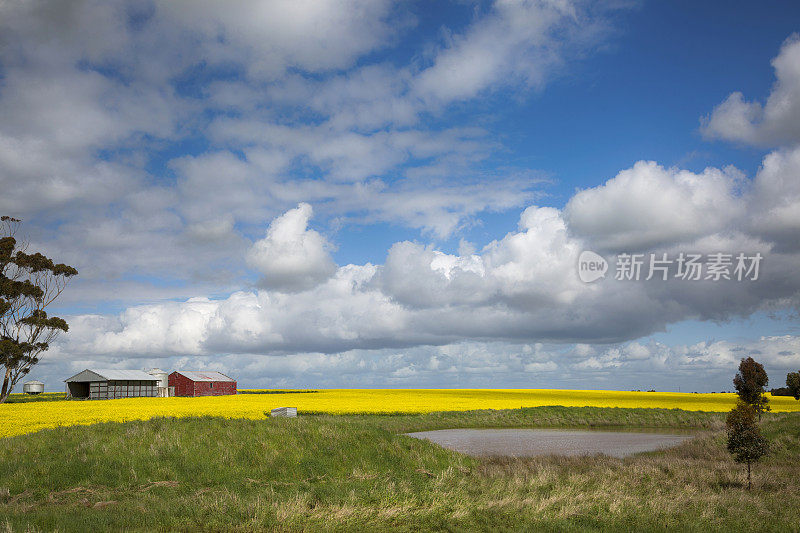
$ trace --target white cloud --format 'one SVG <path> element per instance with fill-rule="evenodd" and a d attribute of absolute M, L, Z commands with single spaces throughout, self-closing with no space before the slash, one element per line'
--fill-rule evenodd
<path fill-rule="evenodd" d="M 396 20 L 391 25 L 388 20 L 393 10 L 392 3 L 386 0 L 282 0 L 267 2 L 252 0 L 238 3 L 235 7 L 210 0 L 157 1 L 154 18 L 170 27 L 183 27 L 191 34 L 201 34 L 199 55 L 213 62 L 244 62 L 251 76 L 270 79 L 280 76 L 288 68 L 298 68 L 312 73 L 349 67 L 362 54 L 384 46 L 400 27 L 406 26 L 408 21 Z"/>
<path fill-rule="evenodd" d="M 556 0 L 498 0 L 484 10 L 476 6 L 473 20 L 462 30 L 443 29 L 445 36 L 438 45 L 429 46 L 420 57 L 401 68 L 389 63 L 368 64 L 323 81 L 291 76 L 280 81 L 269 94 L 272 103 L 308 106 L 325 119 L 325 125 L 338 131 L 353 129 L 368 131 L 387 126 L 404 127 L 415 124 L 427 113 L 438 114 L 444 106 L 510 88 L 540 89 L 569 62 L 592 50 L 604 38 L 608 5 Z"/>
<path fill-rule="evenodd" d="M 414 95 L 433 106 L 472 98 L 484 91 L 500 86 L 518 85 L 541 88 L 545 80 L 564 59 L 565 49 L 598 28 L 586 20 L 574 2 L 541 0 L 504 1 L 494 3 L 489 13 L 475 21 L 463 34 L 450 35 L 446 46 L 437 52 L 431 66 L 421 71 L 412 83 Z"/>
<path fill-rule="evenodd" d="M 268 148 L 281 151 L 292 159 L 303 158 L 325 171 L 332 182 L 359 182 L 382 175 L 413 160 L 424 160 L 446 157 L 472 161 L 482 161 L 493 147 L 486 139 L 486 132 L 478 128 L 454 128 L 437 131 L 417 129 L 387 129 L 383 131 L 364 133 L 353 131 L 344 132 L 333 130 L 328 125 L 314 126 L 297 125 L 289 126 L 266 120 L 257 120 L 251 117 L 236 119 L 224 117 L 213 122 L 208 129 L 212 137 L 217 142 L 239 146 Z"/>
<path fill-rule="evenodd" d="M 485 175 L 470 168 L 485 158 L 493 147 L 481 129 L 457 128 L 440 131 L 390 130 L 372 134 L 350 133 L 338 136 L 327 127 L 291 127 L 254 121 L 221 119 L 211 125 L 211 132 L 218 141 L 234 146 L 247 146 L 244 159 L 227 152 L 180 159 L 173 164 L 182 176 L 181 185 L 190 203 L 182 208 L 184 212 L 195 211 L 202 214 L 235 209 L 240 219 L 257 222 L 256 214 L 266 215 L 269 209 L 283 209 L 287 203 L 303 201 L 322 204 L 327 213 L 338 216 L 341 222 L 358 223 L 389 222 L 423 230 L 443 238 L 449 237 L 469 220 L 484 211 L 500 211 L 519 206 L 535 197 L 531 187 L 541 182 L 535 174 Z M 285 172 L 290 163 L 312 163 L 328 174 L 328 180 L 287 177 Z M 224 175 L 225 197 L 220 198 L 217 189 L 220 177 Z"/>
<path fill-rule="evenodd" d="M 542 363 L 529 363 L 524 365 L 525 372 L 553 372 L 559 369 L 559 366 L 553 361 L 550 361 Z"/>
<path fill-rule="evenodd" d="M 414 308 L 437 308 L 448 305 L 484 304 L 494 293 L 492 280 L 487 280 L 482 257 L 472 255 L 464 258 L 443 253 L 416 243 L 402 242 L 393 245 L 389 251 L 385 264 L 380 274 L 380 282 L 384 291 L 399 303 Z"/>
<path fill-rule="evenodd" d="M 707 138 L 717 138 L 757 145 L 778 145 L 795 144 L 800 142 L 800 38 L 796 33 L 785 41 L 778 56 L 771 62 L 775 70 L 776 81 L 764 105 L 758 102 L 747 102 L 741 92 L 735 92 L 729 95 L 727 99 L 716 107 L 709 116 L 703 118 L 701 130 Z"/>
<path fill-rule="evenodd" d="M 371 131 L 391 125 L 398 127 L 408 127 L 418 122 L 418 115 L 422 109 L 419 103 L 409 96 L 409 84 L 414 76 L 407 68 L 400 69 L 390 64 L 369 64 L 335 76 L 323 81 L 315 81 L 300 77 L 289 77 L 274 87 L 269 96 L 277 103 L 294 106 L 299 105 L 309 108 L 322 117 L 327 117 L 326 126 L 336 131 Z"/>
<path fill-rule="evenodd" d="M 274 151 L 259 150 L 250 154 L 251 160 L 245 160 L 228 151 L 209 152 L 196 156 L 188 156 L 171 160 L 170 165 L 177 175 L 176 193 L 180 201 L 176 208 L 189 223 L 199 223 L 231 216 L 237 221 L 253 224 L 259 224 L 274 215 L 281 202 L 274 198 L 276 179 L 288 164 L 288 157 Z"/>
<path fill-rule="evenodd" d="M 491 243 L 484 248 L 484 255 L 488 268 L 499 283 L 505 297 L 523 307 L 545 305 L 570 305 L 579 292 L 583 292 L 587 287 L 579 282 L 575 270 L 578 255 L 581 250 L 580 242 L 570 237 L 567 226 L 559 210 L 552 208 L 541 208 L 533 206 L 526 209 L 520 216 L 519 231 L 507 234 L 503 239 Z"/>
<path fill-rule="evenodd" d="M 796 306 L 800 300 L 800 282 L 791 274 L 798 257 L 789 253 L 771 253 L 769 244 L 728 227 L 707 226 L 709 232 L 684 241 L 688 251 L 762 253 L 764 259 L 758 281 L 618 281 L 611 277 L 593 285 L 580 282 L 576 271 L 579 252 L 594 242 L 576 238 L 559 209 L 530 207 L 521 214 L 518 230 L 485 246 L 479 253 L 464 247 L 464 255 L 452 255 L 418 243 L 400 242 L 391 247 L 384 265 L 347 265 L 336 268 L 329 254 L 327 240 L 307 226 L 313 209 L 304 203 L 272 221 L 265 238 L 256 242 L 248 252 L 248 263 L 264 275 L 263 290 L 233 293 L 229 298 L 143 306 L 122 314 L 111 335 L 96 330 L 97 339 L 76 350 L 98 353 L 129 351 L 143 354 L 186 350 L 187 355 L 209 356 L 215 353 L 286 353 L 310 351 L 337 353 L 348 350 L 433 345 L 480 339 L 507 342 L 613 343 L 638 338 L 682 320 L 699 319 L 723 320 L 763 310 Z M 613 368 L 648 357 L 642 345 L 630 345 L 627 349 L 604 353 L 581 352 L 575 368 Z M 694 184 L 699 176 L 687 173 L 688 203 L 701 205 L 708 191 Z M 654 214 L 663 200 L 654 194 L 646 198 L 655 204 L 641 206 Z M 656 169 L 663 179 L 672 180 L 681 175 Z M 711 179 L 723 179 L 721 173 L 708 170 Z"/>
<path fill-rule="evenodd" d="M 453 305 L 491 305 L 501 302 L 505 305 L 524 308 L 535 305 L 551 306 L 570 303 L 583 288 L 575 275 L 574 268 L 580 248 L 579 244 L 568 237 L 565 225 L 557 209 L 530 207 L 521 214 L 520 231 L 510 233 L 500 240 L 488 244 L 480 254 L 469 253 L 462 256 L 446 254 L 428 247 L 409 242 L 397 243 L 390 249 L 381 277 L 385 291 L 400 302 L 413 307 L 433 307 Z"/>
<path fill-rule="evenodd" d="M 774 151 L 766 156 L 754 180 L 752 198 L 749 211 L 751 214 L 753 231 L 777 243 L 782 248 L 796 250 L 800 247 L 800 178 L 800 146 L 790 149 Z"/>
<path fill-rule="evenodd" d="M 209 219 L 189 225 L 186 232 L 193 238 L 202 241 L 209 241 L 211 242 L 229 239 L 234 233 L 234 219 L 232 215 L 228 214 L 214 219 Z"/>
<path fill-rule="evenodd" d="M 280 290 L 294 291 L 311 288 L 328 279 L 335 271 L 336 267 L 329 253 L 330 245 L 319 233 L 307 228 L 314 209 L 308 204 L 301 203 L 298 207 L 283 214 L 271 223 L 264 238 L 255 242 L 247 253 L 247 264 L 259 271 L 264 276 L 261 283 L 264 287 Z"/>
<path fill-rule="evenodd" d="M 666 169 L 654 162 L 639 161 L 632 168 L 624 170 L 603 185 L 578 192 L 569 201 L 565 208 L 565 216 L 571 229 L 576 235 L 587 238 L 604 250 L 631 251 L 683 242 L 691 242 L 699 237 L 721 231 L 743 217 L 745 206 L 736 194 L 743 175 L 734 169 L 721 170 L 710 167 L 700 174 L 674 168 Z"/>
<path fill-rule="evenodd" d="M 41 247 L 75 264 L 82 274 L 78 285 L 128 276 L 177 278 L 192 283 L 213 278 L 227 282 L 242 272 L 244 239 L 277 214 L 301 202 L 312 202 L 339 225 L 387 222 L 420 230 L 443 239 L 473 223 L 482 212 L 507 210 L 533 200 L 535 179 L 517 174 L 486 174 L 480 164 L 499 148 L 479 127 L 430 127 L 419 118 L 428 108 L 412 90 L 417 58 L 405 64 L 374 62 L 370 54 L 390 45 L 415 22 L 409 8 L 384 1 L 328 0 L 317 2 L 244 2 L 222 6 L 212 2 L 7 2 L 0 4 L 0 58 L 4 81 L 0 96 L 0 210 L 26 219 L 26 226 Z M 467 26 L 465 42 L 502 19 L 509 23 L 508 10 L 529 14 L 552 8 L 525 3 L 516 7 L 501 2 Z M 542 35 L 537 29 L 516 28 L 515 42 L 529 41 L 539 48 L 569 36 Z M 592 14 L 570 24 L 589 27 L 601 16 Z"/>

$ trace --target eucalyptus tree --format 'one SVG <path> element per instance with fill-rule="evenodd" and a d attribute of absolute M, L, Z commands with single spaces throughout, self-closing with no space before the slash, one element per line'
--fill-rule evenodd
<path fill-rule="evenodd" d="M 741 401 L 753 407 L 758 414 L 759 420 L 762 412 L 771 410 L 768 405 L 769 399 L 766 395 L 765 387 L 767 386 L 769 380 L 766 372 L 761 364 L 757 362 L 751 357 L 741 359 L 739 370 L 733 380 L 734 385 Z"/>
<path fill-rule="evenodd" d="M 64 264 L 57 264 L 40 253 L 28 253 L 27 244 L 18 242 L 14 237 L 22 221 L 3 215 L 0 219 L 0 370 L 3 379 L 0 391 L 0 403 L 4 402 L 19 380 L 29 372 L 59 333 L 68 331 L 68 322 L 58 317 L 48 315 L 45 309 L 60 296 L 69 280 L 78 273 L 76 269 Z"/>
<path fill-rule="evenodd" d="M 729 413 L 726 420 L 727 438 L 727 449 L 733 455 L 735 462 L 747 464 L 747 489 L 751 490 L 751 465 L 769 452 L 769 443 L 761 433 L 756 420 L 756 410 L 753 406 L 740 401 L 736 407 Z"/>
<path fill-rule="evenodd" d="M 796 400 L 800 400 L 800 372 L 790 372 L 787 374 L 786 383 L 787 387 L 790 393 Z"/>

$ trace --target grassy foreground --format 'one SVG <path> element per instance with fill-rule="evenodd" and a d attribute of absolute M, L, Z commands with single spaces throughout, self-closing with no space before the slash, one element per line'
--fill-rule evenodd
<path fill-rule="evenodd" d="M 754 491 L 743 489 L 743 469 L 731 461 L 723 446 L 722 415 L 671 410 L 544 407 L 517 410 L 385 416 L 372 415 L 304 416 L 297 419 L 234 420 L 219 418 L 168 418 L 52 429 L 0 441 L 0 486 L 10 490 L 0 501 L 0 525 L 10 531 L 293 530 L 582 530 L 796 531 L 800 496 L 800 413 L 766 415 L 763 426 L 772 443 L 773 453 L 755 468 Z M 406 431 L 454 427 L 614 426 L 618 425 L 698 429 L 699 437 L 670 450 L 620 459 L 606 457 L 511 459 L 474 459 L 398 434 Z"/>

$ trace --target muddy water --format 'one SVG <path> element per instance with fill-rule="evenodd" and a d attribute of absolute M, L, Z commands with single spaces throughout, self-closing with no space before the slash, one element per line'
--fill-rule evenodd
<path fill-rule="evenodd" d="M 644 432 L 544 429 L 450 429 L 410 433 L 406 435 L 416 438 L 425 439 L 449 449 L 475 456 L 507 456 L 522 457 L 554 454 L 572 456 L 603 454 L 618 457 L 674 446 L 693 436 L 686 434 L 669 434 Z"/>

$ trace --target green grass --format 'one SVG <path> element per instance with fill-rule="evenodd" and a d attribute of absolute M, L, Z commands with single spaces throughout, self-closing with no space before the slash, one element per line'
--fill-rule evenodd
<path fill-rule="evenodd" d="M 29 403 L 34 402 L 57 401 L 66 400 L 66 393 L 62 392 L 47 392 L 39 394 L 33 395 L 21 393 L 11 393 L 6 400 L 6 403 Z"/>
<path fill-rule="evenodd" d="M 800 498 L 800 414 L 768 414 L 762 425 L 772 442 L 773 453 L 756 466 L 753 492 L 743 489 L 744 469 L 732 461 L 724 448 L 723 415 L 666 410 L 543 407 L 518 410 L 383 416 L 302 416 L 298 419 L 228 420 L 218 418 L 160 419 L 48 430 L 0 441 L 0 486 L 9 489 L 10 495 L 0 502 L 0 525 L 11 531 L 208 530 L 262 531 L 335 530 L 417 530 L 670 531 L 796 531 Z M 528 459 L 475 459 L 399 434 L 408 431 L 455 427 L 610 427 L 615 426 L 697 429 L 698 437 L 673 449 L 620 459 L 605 457 L 543 457 Z"/>

